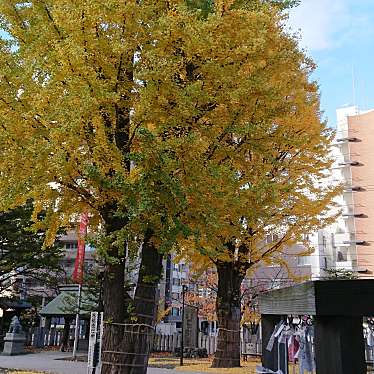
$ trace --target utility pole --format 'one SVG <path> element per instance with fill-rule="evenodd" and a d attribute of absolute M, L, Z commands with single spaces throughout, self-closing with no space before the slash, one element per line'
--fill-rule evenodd
<path fill-rule="evenodd" d="M 181 340 L 181 349 L 180 362 L 180 366 L 183 366 L 184 346 L 184 323 L 185 305 L 185 292 L 187 291 L 187 287 L 188 286 L 184 285 L 182 287 L 182 321 Z"/>
<path fill-rule="evenodd" d="M 99 283 L 99 293 L 98 308 L 98 312 L 102 312 L 104 311 L 103 298 L 103 286 L 104 276 L 104 272 L 105 271 L 101 270 L 98 275 Z"/>
<path fill-rule="evenodd" d="M 87 234 L 87 230 L 89 219 L 88 213 L 86 212 L 81 215 L 79 227 L 78 240 L 77 257 L 76 255 L 74 270 L 72 277 L 78 284 L 77 310 L 75 324 L 75 336 L 73 350 L 73 360 L 77 359 L 76 358 L 79 338 L 80 313 L 82 292 L 82 288 L 84 272 L 85 248 L 85 237 Z"/>

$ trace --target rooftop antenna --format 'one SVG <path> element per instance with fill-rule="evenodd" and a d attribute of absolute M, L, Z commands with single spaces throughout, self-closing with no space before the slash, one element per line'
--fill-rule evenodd
<path fill-rule="evenodd" d="M 353 104 L 357 113 L 358 109 L 356 106 L 356 82 L 355 75 L 354 66 L 352 63 L 352 90 L 353 100 Z"/>
<path fill-rule="evenodd" d="M 368 110 L 369 108 L 368 101 L 368 97 L 366 93 L 366 84 L 364 80 L 363 80 L 362 84 L 363 88 L 363 99 L 365 108 L 363 109 Z"/>

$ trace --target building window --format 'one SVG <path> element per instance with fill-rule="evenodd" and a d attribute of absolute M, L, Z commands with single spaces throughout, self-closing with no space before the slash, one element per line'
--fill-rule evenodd
<path fill-rule="evenodd" d="M 299 266 L 304 266 L 311 265 L 310 260 L 310 256 L 297 256 L 297 262 Z"/>
<path fill-rule="evenodd" d="M 171 313 L 172 316 L 178 316 L 180 315 L 180 311 L 179 308 L 177 308 L 173 307 Z"/>
<path fill-rule="evenodd" d="M 180 270 L 181 272 L 185 272 L 187 268 L 186 264 L 180 264 L 179 267 L 180 265 Z"/>
<path fill-rule="evenodd" d="M 69 243 L 65 243 L 65 249 L 68 250 L 75 250 L 79 247 L 78 246 L 77 242 L 73 242 Z"/>
<path fill-rule="evenodd" d="M 180 286 L 181 284 L 181 279 L 179 278 L 173 278 L 173 280 L 172 284 L 175 286 Z"/>
<path fill-rule="evenodd" d="M 279 240 L 279 236 L 276 234 L 273 233 L 266 235 L 266 239 L 265 240 L 266 244 L 270 244 L 275 243 Z"/>
<path fill-rule="evenodd" d="M 175 302 L 175 300 L 179 300 L 179 293 L 175 292 L 173 292 L 172 294 L 172 298 Z"/>
<path fill-rule="evenodd" d="M 325 252 L 327 248 L 327 241 L 325 236 L 323 234 L 322 239 L 322 251 Z"/>
<path fill-rule="evenodd" d="M 340 250 L 338 250 L 337 253 L 337 262 L 342 262 L 347 261 L 347 256 Z"/>
<path fill-rule="evenodd" d="M 331 242 L 333 249 L 335 246 L 335 238 L 334 233 L 331 233 Z"/>
<path fill-rule="evenodd" d="M 74 266 L 74 264 L 75 260 L 70 258 L 66 258 L 68 259 L 65 259 L 61 261 L 61 265 L 65 268 L 70 268 Z"/>

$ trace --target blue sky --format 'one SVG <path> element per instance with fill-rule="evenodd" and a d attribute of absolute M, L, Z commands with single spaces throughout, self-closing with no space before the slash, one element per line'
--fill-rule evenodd
<path fill-rule="evenodd" d="M 335 109 L 346 104 L 357 104 L 362 109 L 374 108 L 374 0 L 301 0 L 301 5 L 291 11 L 289 23 L 296 30 L 300 29 L 302 37 L 301 43 L 318 65 L 314 78 L 319 82 L 321 93 L 321 107 L 327 118 L 330 126 L 335 126 Z M 353 87 L 353 80 L 355 84 L 355 91 Z"/>

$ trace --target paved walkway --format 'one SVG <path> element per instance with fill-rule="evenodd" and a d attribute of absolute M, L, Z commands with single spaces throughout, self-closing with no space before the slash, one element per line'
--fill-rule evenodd
<path fill-rule="evenodd" d="M 71 352 L 60 352 L 48 351 L 46 352 L 13 356 L 6 356 L 0 355 L 0 368 L 15 369 L 24 369 L 40 371 L 44 371 L 49 373 L 62 374 L 87 374 L 87 365 L 86 363 L 58 360 L 62 358 L 71 356 Z"/>
<path fill-rule="evenodd" d="M 15 356 L 4 356 L 0 355 L 0 368 L 11 369 L 22 369 L 39 371 L 56 374 L 87 374 L 87 363 L 66 361 L 67 360 L 59 360 L 63 358 L 71 357 L 71 352 L 64 352 L 49 351 L 45 352 Z M 165 369 L 149 368 L 146 374 L 188 374 L 183 372 L 179 371 Z M 193 372 L 196 374 L 203 374 L 201 373 Z"/>

